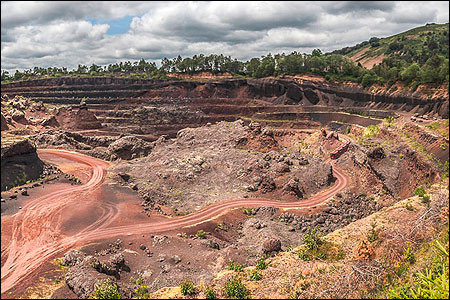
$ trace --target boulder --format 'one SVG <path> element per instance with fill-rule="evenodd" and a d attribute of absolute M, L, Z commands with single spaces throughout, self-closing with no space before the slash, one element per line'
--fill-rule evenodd
<path fill-rule="evenodd" d="M 62 264 L 65 266 L 73 266 L 83 261 L 83 259 L 87 256 L 82 252 L 80 251 L 75 249 L 71 249 L 64 255 Z"/>
<path fill-rule="evenodd" d="M 379 160 L 385 158 L 386 156 L 386 155 L 383 148 L 381 147 L 376 147 L 376 148 L 369 150 L 367 154 L 368 157 L 375 160 Z"/>
<path fill-rule="evenodd" d="M 108 151 L 110 152 L 111 156 L 115 156 L 122 159 L 128 160 L 132 159 L 133 153 L 139 157 L 146 156 L 150 153 L 153 148 L 153 143 L 150 143 L 143 140 L 134 136 L 126 136 L 120 138 L 108 146 Z"/>
<path fill-rule="evenodd" d="M 263 248 L 262 248 L 264 253 L 269 254 L 275 252 L 277 252 L 281 250 L 281 241 L 277 238 L 268 238 L 264 240 L 263 244 Z"/>

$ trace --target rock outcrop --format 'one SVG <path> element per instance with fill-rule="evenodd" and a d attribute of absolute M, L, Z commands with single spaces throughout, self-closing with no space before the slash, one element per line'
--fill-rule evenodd
<path fill-rule="evenodd" d="M 37 155 L 35 146 L 27 139 L 19 141 L 14 141 L 10 143 L 2 141 L 1 154 L 1 190 L 26 183 L 26 181 L 39 178 L 43 171 L 43 163 Z"/>

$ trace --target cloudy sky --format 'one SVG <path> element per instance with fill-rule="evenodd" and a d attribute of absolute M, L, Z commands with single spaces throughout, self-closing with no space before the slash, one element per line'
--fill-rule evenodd
<path fill-rule="evenodd" d="M 1 69 L 9 71 L 52 66 L 73 68 L 80 64 L 89 65 L 93 63 L 104 65 L 121 61 L 145 59 L 159 63 L 162 57 L 172 58 L 180 55 L 184 57 L 202 53 L 206 55 L 222 53 L 243 60 L 262 55 L 296 51 L 309 54 L 315 47 L 327 52 L 367 40 L 372 36 L 385 37 L 428 23 L 449 23 L 449 2 L 402 2 L 358 2 L 329 1 L 311 2 L 160 2 L 71 1 L 25 2 L 1 1 Z"/>

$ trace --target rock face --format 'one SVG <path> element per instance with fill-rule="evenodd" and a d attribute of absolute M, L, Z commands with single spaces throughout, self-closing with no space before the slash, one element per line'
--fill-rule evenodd
<path fill-rule="evenodd" d="M 119 280 L 121 271 L 129 271 L 129 268 L 125 265 L 125 261 L 123 253 L 112 253 L 111 255 L 101 256 L 96 256 L 88 255 L 76 249 L 72 249 L 65 254 L 63 260 L 63 265 L 69 267 L 65 277 L 66 282 L 69 287 L 79 298 L 86 299 L 91 296 L 95 289 L 95 285 L 100 283 L 106 279 L 110 279 L 112 275 Z"/>
<path fill-rule="evenodd" d="M 28 139 L 17 142 L 9 143 L 2 141 L 1 154 L 1 187 L 2 191 L 6 189 L 6 187 L 10 187 L 23 184 L 27 181 L 39 178 L 43 171 L 43 163 L 37 155 L 35 145 L 34 147 Z"/>
<path fill-rule="evenodd" d="M 108 150 L 111 155 L 111 159 L 119 158 L 127 160 L 148 155 L 153 148 L 153 143 L 150 143 L 136 137 L 132 136 L 126 136 L 117 140 L 109 145 Z"/>
<path fill-rule="evenodd" d="M 70 108 L 63 107 L 59 109 L 57 115 L 56 113 L 56 118 L 61 127 L 65 129 L 79 129 L 83 130 L 92 129 L 97 129 L 102 128 L 101 122 L 97 119 L 94 113 L 89 110 L 86 106 L 82 106 L 79 108 L 74 110 Z"/>
<path fill-rule="evenodd" d="M 2 112 L 1 117 L 1 131 L 8 130 L 9 127 L 8 126 L 6 119 L 3 114 Z"/>
<path fill-rule="evenodd" d="M 95 285 L 100 283 L 104 279 L 110 278 L 105 274 L 99 274 L 92 266 L 95 262 L 94 256 L 86 256 L 81 262 L 71 267 L 65 275 L 65 279 L 68 286 L 78 297 L 82 299 L 86 299 L 91 296 L 95 289 Z"/>

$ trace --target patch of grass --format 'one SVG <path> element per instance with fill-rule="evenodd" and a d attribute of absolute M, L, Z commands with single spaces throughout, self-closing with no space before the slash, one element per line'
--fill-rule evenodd
<path fill-rule="evenodd" d="M 375 136 L 380 132 L 380 128 L 376 125 L 370 125 L 366 127 L 363 132 L 363 137 L 368 138 L 370 138 Z"/>
<path fill-rule="evenodd" d="M 262 276 L 263 275 L 259 274 L 257 270 L 255 270 L 251 273 L 250 278 L 250 280 L 253 281 L 257 281 L 261 280 Z"/>
<path fill-rule="evenodd" d="M 415 189 L 414 194 L 420 197 L 423 197 L 426 193 L 426 191 L 424 187 L 419 187 Z"/>
<path fill-rule="evenodd" d="M 424 126 L 427 128 L 431 128 L 429 129 L 435 130 L 440 126 L 440 122 L 438 121 L 434 122 L 433 122 L 427 125 Z"/>
<path fill-rule="evenodd" d="M 243 267 L 240 263 L 236 262 L 231 262 L 231 260 L 228 264 L 228 270 L 232 270 L 237 272 L 241 272 L 243 271 Z"/>
<path fill-rule="evenodd" d="M 191 295 L 195 294 L 195 288 L 193 282 L 192 282 L 188 280 L 183 280 L 180 285 L 181 293 L 184 295 Z"/>
<path fill-rule="evenodd" d="M 225 294 L 229 297 L 233 299 L 248 299 L 250 298 L 249 294 L 250 294 L 249 290 L 246 287 L 242 282 L 240 277 L 238 276 L 234 276 L 231 278 L 225 283 L 224 288 Z"/>
<path fill-rule="evenodd" d="M 257 261 L 256 268 L 259 270 L 263 270 L 267 268 L 267 264 L 265 260 L 264 256 L 260 256 L 262 257 Z"/>
<path fill-rule="evenodd" d="M 213 288 L 209 287 L 207 287 L 205 291 L 205 299 L 216 299 L 216 297 L 217 297 Z"/>
<path fill-rule="evenodd" d="M 389 290 L 388 295 L 388 299 L 448 299 L 449 295 L 449 266 L 448 239 L 445 247 L 437 240 L 432 244 L 438 251 L 431 259 L 432 262 L 431 266 L 424 269 L 414 274 L 414 281 L 411 283 L 402 283 Z"/>
<path fill-rule="evenodd" d="M 416 259 L 415 261 L 415 256 L 411 248 L 408 247 L 405 251 L 404 256 L 405 260 L 409 262 L 411 264 L 415 263 Z"/>
<path fill-rule="evenodd" d="M 327 260 L 339 260 L 345 258 L 345 253 L 341 247 L 322 238 L 321 233 L 317 228 L 311 229 L 308 231 L 303 238 L 303 247 L 299 250 L 298 254 L 299 258 L 305 261 L 308 261 L 316 259 Z"/>
<path fill-rule="evenodd" d="M 196 235 L 198 238 L 205 239 L 206 237 L 206 233 L 202 230 L 198 230 L 196 234 Z"/>
<path fill-rule="evenodd" d="M 95 287 L 94 293 L 90 296 L 90 299 L 121 299 L 117 284 L 113 282 L 108 278 L 100 284 L 96 284 Z"/>

